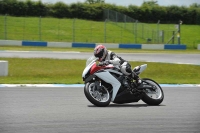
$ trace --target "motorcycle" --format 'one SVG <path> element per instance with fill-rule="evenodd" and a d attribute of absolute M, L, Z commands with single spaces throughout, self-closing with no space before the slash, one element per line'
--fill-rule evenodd
<path fill-rule="evenodd" d="M 86 97 L 90 102 L 96 106 L 100 107 L 104 107 L 108 106 L 111 102 L 118 104 L 137 102 L 141 100 L 147 104 L 150 105 L 158 105 L 163 102 L 164 97 L 164 93 L 160 85 L 155 81 L 151 79 L 147 78 L 143 78 L 141 79 L 141 83 L 139 85 L 129 76 L 124 75 L 120 70 L 119 66 L 114 66 L 113 64 L 103 65 L 98 65 L 98 60 L 96 57 L 92 56 L 86 62 L 86 66 L 84 70 L 83 71 L 82 76 L 84 83 L 84 93 Z M 147 64 L 144 64 L 140 66 L 136 66 L 133 70 L 138 76 L 147 68 Z M 129 83 L 130 87 L 128 89 L 125 85 L 124 82 L 125 80 Z"/>

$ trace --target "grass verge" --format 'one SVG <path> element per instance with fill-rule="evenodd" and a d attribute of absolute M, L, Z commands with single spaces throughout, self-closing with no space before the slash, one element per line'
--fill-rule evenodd
<path fill-rule="evenodd" d="M 9 73 L 7 77 L 0 77 L 0 84 L 8 83 L 9 84 L 45 84 L 43 83 L 52 84 L 83 84 L 82 77 L 82 72 L 85 67 L 85 60 L 76 60 L 56 59 L 52 59 L 36 58 L 32 59 L 10 58 L 0 58 L 0 60 L 7 60 L 9 63 Z M 181 84 L 199 84 L 200 74 L 200 66 L 187 65 L 158 63 L 147 63 L 148 65 L 147 69 L 141 74 L 141 77 L 145 78 L 150 78 L 155 80 L 159 83 L 167 83 L 174 84 L 172 83 Z M 130 62 L 133 68 L 138 65 L 145 64 L 145 62 Z"/>

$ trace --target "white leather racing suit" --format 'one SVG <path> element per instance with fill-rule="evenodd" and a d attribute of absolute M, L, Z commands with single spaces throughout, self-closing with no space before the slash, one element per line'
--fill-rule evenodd
<path fill-rule="evenodd" d="M 107 50 L 107 54 L 106 56 L 102 61 L 102 62 L 107 61 L 115 66 L 117 66 L 115 65 L 119 66 L 120 69 L 122 73 L 128 76 L 128 75 L 132 74 L 131 65 L 125 60 L 118 56 L 113 52 L 109 50 Z"/>

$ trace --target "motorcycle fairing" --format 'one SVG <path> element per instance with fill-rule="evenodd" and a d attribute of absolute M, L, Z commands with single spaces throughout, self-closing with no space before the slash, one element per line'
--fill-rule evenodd
<path fill-rule="evenodd" d="M 102 69 L 109 69 L 114 67 L 114 66 L 110 64 L 111 65 L 103 66 L 99 66 L 95 64 L 94 63 L 91 67 L 90 72 L 90 74 L 93 74 L 98 71 Z"/>
<path fill-rule="evenodd" d="M 121 75 L 124 75 L 120 72 L 118 72 L 114 70 L 110 69 L 107 70 L 107 71 Z"/>
<path fill-rule="evenodd" d="M 95 62 L 93 62 L 89 64 L 84 70 L 82 74 L 82 78 L 87 78 L 85 76 L 93 65 L 97 63 Z"/>
<path fill-rule="evenodd" d="M 113 88 L 112 98 L 111 101 L 115 101 L 114 100 L 121 85 L 121 83 L 107 71 L 106 70 L 104 71 L 95 73 L 94 75 L 95 75 L 100 78 L 106 82 L 111 84 Z"/>
<path fill-rule="evenodd" d="M 143 64 L 143 65 L 135 67 L 133 71 L 138 75 L 144 71 L 147 67 L 147 64 Z"/>

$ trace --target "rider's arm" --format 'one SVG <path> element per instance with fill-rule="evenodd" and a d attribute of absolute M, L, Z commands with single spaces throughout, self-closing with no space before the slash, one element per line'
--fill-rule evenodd
<path fill-rule="evenodd" d="M 113 51 L 110 56 L 111 56 L 111 59 L 109 61 L 111 64 L 116 65 L 120 65 L 120 61 L 121 61 L 118 57 Z"/>
<path fill-rule="evenodd" d="M 111 52 L 110 55 L 110 60 L 106 60 L 99 63 L 99 65 L 104 65 L 113 64 L 115 66 L 116 65 L 120 65 L 121 63 L 121 61 L 119 57 L 113 52 Z"/>

